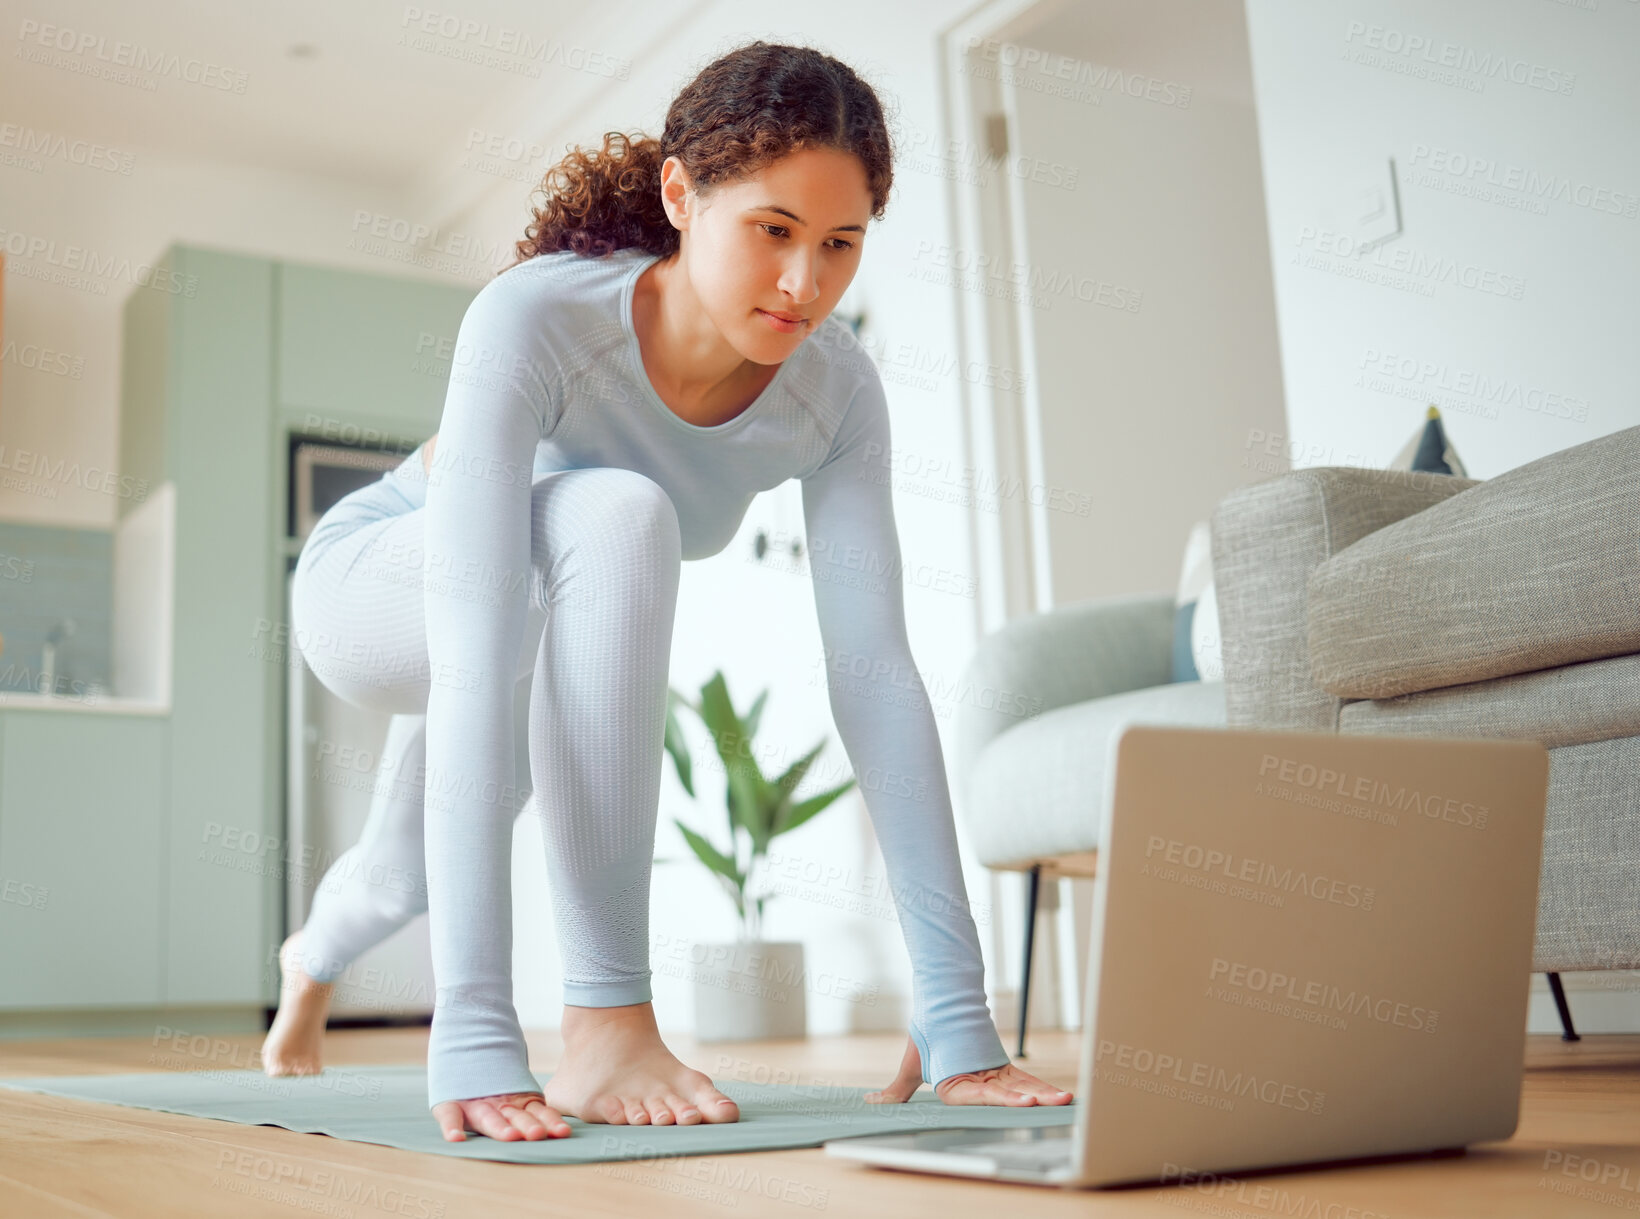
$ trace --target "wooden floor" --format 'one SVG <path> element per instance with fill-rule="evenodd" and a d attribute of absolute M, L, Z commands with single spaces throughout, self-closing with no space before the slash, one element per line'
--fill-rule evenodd
<path fill-rule="evenodd" d="M 1252 1176 L 1205 1191 L 1187 1187 L 1068 1192 L 874 1170 L 829 1159 L 818 1149 L 694 1158 L 666 1163 L 548 1167 L 465 1161 L 306 1134 L 0 1090 L 0 1214 L 9 1219 L 56 1217 L 332 1216 L 446 1219 L 556 1214 L 599 1216 L 939 1216 L 1203 1215 L 1332 1219 L 1409 1219 L 1416 1216 L 1640 1216 L 1640 1036 L 1591 1036 L 1571 1045 L 1549 1036 L 1530 1037 L 1520 1128 L 1508 1142 L 1475 1145 L 1467 1155 Z M 785 1082 L 884 1085 L 904 1050 L 901 1036 L 855 1036 L 786 1044 L 693 1047 L 682 1037 L 667 1038 L 681 1058 L 718 1078 Z M 0 1077 L 154 1070 L 148 1039 L 75 1039 L 0 1043 Z M 423 1061 L 426 1029 L 331 1031 L 327 1063 L 402 1063 Z M 1059 1086 L 1075 1088 L 1076 1034 L 1037 1034 L 1028 1066 Z M 560 1049 L 552 1033 L 530 1037 L 534 1069 L 549 1071 Z M 201 1065 L 253 1067 L 261 1035 L 241 1037 L 234 1060 Z M 270 1176 L 304 1183 L 255 1195 Z"/>

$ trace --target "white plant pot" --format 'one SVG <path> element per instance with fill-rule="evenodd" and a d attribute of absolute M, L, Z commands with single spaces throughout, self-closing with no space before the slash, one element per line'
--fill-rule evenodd
<path fill-rule="evenodd" d="M 689 957 L 695 995 L 695 1025 L 697 1041 L 708 1042 L 797 1038 L 806 1037 L 805 974 L 802 942 L 739 941 L 731 943 L 693 945 Z"/>

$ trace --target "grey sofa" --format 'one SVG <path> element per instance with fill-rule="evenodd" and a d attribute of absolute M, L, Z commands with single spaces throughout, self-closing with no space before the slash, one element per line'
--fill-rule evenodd
<path fill-rule="evenodd" d="M 1224 659 L 1224 682 L 1168 683 L 1173 601 L 1163 594 L 1108 598 L 1021 618 L 983 640 L 968 670 L 969 681 L 1015 697 L 982 701 L 1029 714 L 962 705 L 955 724 L 959 812 L 976 855 L 986 866 L 1026 870 L 1032 878 L 1019 1040 L 1022 1046 L 1034 904 L 1040 876 L 1062 870 L 1085 875 L 1093 858 L 1107 734 L 1125 721 L 1284 728 L 1289 730 L 1533 738 L 1549 747 L 1551 767 L 1533 970 L 1548 972 L 1568 1037 L 1574 1037 L 1558 971 L 1640 968 L 1640 426 L 1559 451 L 1488 480 L 1340 467 L 1301 469 L 1239 489 L 1220 502 L 1211 518 L 1213 563 Z"/>

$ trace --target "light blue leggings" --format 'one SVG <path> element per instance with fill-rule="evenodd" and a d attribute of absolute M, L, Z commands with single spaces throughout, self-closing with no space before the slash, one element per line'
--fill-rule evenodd
<path fill-rule="evenodd" d="M 531 779 L 543 837 L 567 1003 L 595 1008 L 650 1000 L 648 907 L 672 631 L 682 556 L 677 518 L 666 492 L 644 475 L 615 467 L 536 474 L 532 487 L 530 608 L 516 676 L 532 675 L 528 732 Z M 420 450 L 398 470 L 340 500 L 324 515 L 300 554 L 293 584 L 292 633 L 316 677 L 339 698 L 392 715 L 380 771 L 401 781 L 379 783 L 360 841 L 338 857 L 319 884 L 302 936 L 303 969 L 317 981 L 332 981 L 358 956 L 427 908 L 423 813 L 426 705 L 432 680 L 463 680 L 430 672 L 423 613 L 423 579 L 463 585 L 452 564 L 424 557 L 424 507 L 415 507 L 398 483 Z M 510 943 L 463 945 L 477 967 L 510 973 Z M 471 860 L 451 860 L 449 867 L 489 868 L 489 855 L 476 846 Z M 507 876 L 489 876 L 485 883 L 506 890 Z"/>

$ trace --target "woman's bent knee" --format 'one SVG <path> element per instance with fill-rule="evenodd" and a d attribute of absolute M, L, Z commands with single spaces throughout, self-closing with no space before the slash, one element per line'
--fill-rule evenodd
<path fill-rule="evenodd" d="M 656 576 L 675 582 L 681 558 L 681 532 L 675 508 L 665 490 L 643 474 L 622 468 L 596 468 L 566 471 L 537 483 L 532 550 L 543 601 L 559 601 L 571 584 L 596 585 L 608 589 L 625 579 L 651 583 Z"/>

